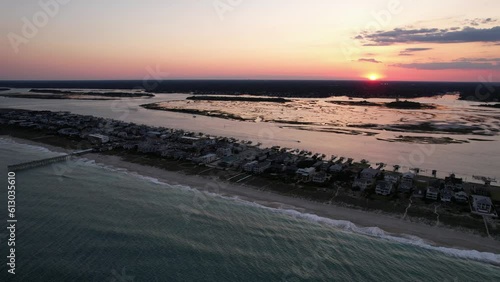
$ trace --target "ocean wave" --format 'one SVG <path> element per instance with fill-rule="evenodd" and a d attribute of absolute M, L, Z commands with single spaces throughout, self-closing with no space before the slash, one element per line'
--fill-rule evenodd
<path fill-rule="evenodd" d="M 163 182 L 156 178 L 142 175 L 136 172 L 125 169 L 98 163 L 92 160 L 87 160 L 84 164 L 103 168 L 115 172 L 122 173 L 152 183 L 170 188 L 199 193 L 203 193 L 210 196 L 236 202 L 243 205 L 261 208 L 274 212 L 284 214 L 291 217 L 328 225 L 340 230 L 399 243 L 411 245 L 443 253 L 458 258 L 467 259 L 499 265 L 500 265 L 500 255 L 487 252 L 482 252 L 475 250 L 466 250 L 440 246 L 435 246 L 421 238 L 416 236 L 405 234 L 391 234 L 378 227 L 365 227 L 359 226 L 350 221 L 344 220 L 337 220 L 323 217 L 309 213 L 301 212 L 284 205 L 278 208 L 267 206 L 261 203 L 251 201 L 246 199 L 242 199 L 237 196 L 226 196 L 219 194 L 194 188 L 187 185 L 171 184 Z"/>
<path fill-rule="evenodd" d="M 270 210 L 297 218 L 319 223 L 326 224 L 345 231 L 400 243 L 407 244 L 427 249 L 437 251 L 455 257 L 474 260 L 493 264 L 500 265 L 500 255 L 487 252 L 482 252 L 475 250 L 469 250 L 457 249 L 449 247 L 439 246 L 432 245 L 421 238 L 416 236 L 405 234 L 392 234 L 385 231 L 378 227 L 362 227 L 357 225 L 352 222 L 344 220 L 338 220 L 322 217 L 314 214 L 301 212 L 291 209 L 284 209 L 268 207 L 257 203 L 240 200 L 238 200 L 250 205 Z"/>
<path fill-rule="evenodd" d="M 48 153 L 53 153 L 55 157 L 56 156 L 60 155 L 64 155 L 66 153 L 52 151 L 49 149 L 45 147 L 36 145 L 20 143 L 12 139 L 7 137 L 5 138 L 1 137 L 3 138 L 0 138 L 0 145 L 15 145 L 22 146 L 26 149 L 39 152 Z"/>
<path fill-rule="evenodd" d="M 95 160 L 84 158 L 79 158 L 82 162 L 80 163 L 87 166 L 91 166 L 96 168 L 103 169 L 113 172 L 122 173 L 139 179 L 159 185 L 162 185 L 173 186 L 169 184 L 164 182 L 163 182 L 156 178 L 142 175 L 136 172 L 132 171 L 130 171 L 124 168 L 120 168 L 113 166 L 97 162 Z"/>
<path fill-rule="evenodd" d="M 433 245 L 421 238 L 417 236 L 405 234 L 391 234 L 376 226 L 370 227 L 365 227 L 359 226 L 350 221 L 344 220 L 338 220 L 322 217 L 314 214 L 302 212 L 288 208 L 280 208 L 270 207 L 263 204 L 242 199 L 236 196 L 226 196 L 210 192 L 202 191 L 183 185 L 174 185 L 177 187 L 187 190 L 195 190 L 211 196 L 237 202 L 244 205 L 260 208 L 287 215 L 295 218 L 302 219 L 317 223 L 326 224 L 340 230 L 353 233 L 409 245 L 440 252 L 458 258 L 467 259 L 499 265 L 500 265 L 500 255 L 492 253 L 473 250 L 456 249 L 451 247 L 437 246 Z"/>

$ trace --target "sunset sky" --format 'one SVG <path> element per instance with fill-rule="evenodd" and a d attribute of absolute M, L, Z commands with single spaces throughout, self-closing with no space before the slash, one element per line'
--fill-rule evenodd
<path fill-rule="evenodd" d="M 138 0 L 105 1 L 99 0 L 38 0 L 34 1 L 2 1 L 0 12 L 2 20 L 0 46 L 0 79 L 143 79 L 151 69 L 160 70 L 163 78 L 230 79 L 366 79 L 403 80 L 476 81 L 484 78 L 500 82 L 500 0 L 446 0 L 442 1 L 392 0 L 354 0 L 348 1 L 314 0 Z M 45 8 L 40 3 L 52 4 Z"/>

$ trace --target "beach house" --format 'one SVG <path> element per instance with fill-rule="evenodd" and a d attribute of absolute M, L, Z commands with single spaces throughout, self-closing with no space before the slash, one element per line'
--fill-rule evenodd
<path fill-rule="evenodd" d="M 250 161 L 252 162 L 245 163 L 243 166 L 243 170 L 246 172 L 253 172 L 254 166 L 255 168 L 258 164 L 258 161 Z"/>
<path fill-rule="evenodd" d="M 315 172 L 316 171 L 314 167 L 311 167 L 307 168 L 301 168 L 296 171 L 296 175 L 297 175 L 299 181 L 308 182 L 310 182 L 312 179 Z"/>
<path fill-rule="evenodd" d="M 425 195 L 426 199 L 433 200 L 437 200 L 439 195 L 439 188 L 436 187 L 432 185 L 429 185 L 426 190 L 426 194 Z"/>
<path fill-rule="evenodd" d="M 152 153 L 156 152 L 158 148 L 157 144 L 150 142 L 142 142 L 138 144 L 138 152 L 145 153 Z"/>
<path fill-rule="evenodd" d="M 220 157 L 227 157 L 232 155 L 232 148 L 230 147 L 221 147 L 216 150 L 216 154 Z"/>
<path fill-rule="evenodd" d="M 389 181 L 381 180 L 382 181 L 378 181 L 375 190 L 376 194 L 386 196 L 391 194 L 393 189 L 393 183 Z"/>
<path fill-rule="evenodd" d="M 410 172 L 407 172 L 402 175 L 401 182 L 399 186 L 399 192 L 404 193 L 409 193 L 413 188 L 415 174 L 414 174 Z"/>
<path fill-rule="evenodd" d="M 78 136 L 80 132 L 77 130 L 73 128 L 63 128 L 58 131 L 58 134 L 65 136 L 74 137 L 74 136 Z"/>
<path fill-rule="evenodd" d="M 416 181 L 414 186 L 412 189 L 412 198 L 418 198 L 420 199 L 425 198 L 427 189 L 429 184 L 425 181 L 421 180 L 423 181 Z"/>
<path fill-rule="evenodd" d="M 446 188 L 452 191 L 458 192 L 463 190 L 463 182 L 462 178 L 457 178 L 456 179 L 455 174 L 451 174 L 449 177 L 445 177 L 445 188 Z"/>
<path fill-rule="evenodd" d="M 328 169 L 331 165 L 331 163 L 326 161 L 323 161 L 321 167 L 319 168 L 323 171 L 327 171 Z"/>
<path fill-rule="evenodd" d="M 373 179 L 379 175 L 380 174 L 380 170 L 375 169 L 371 168 L 364 168 L 360 173 L 360 178 L 367 179 Z"/>
<path fill-rule="evenodd" d="M 195 145 L 200 139 L 201 138 L 189 136 L 184 135 L 179 138 L 178 141 L 185 144 Z"/>
<path fill-rule="evenodd" d="M 315 173 L 312 180 L 314 183 L 318 183 L 321 184 L 326 182 L 328 178 L 328 176 L 325 171 L 320 171 L 322 172 Z"/>
<path fill-rule="evenodd" d="M 271 167 L 271 163 L 270 161 L 267 161 L 259 163 L 253 167 L 253 173 L 258 174 L 260 174 L 264 172 Z"/>
<path fill-rule="evenodd" d="M 337 163 L 332 165 L 331 165 L 328 170 L 333 173 L 337 173 L 342 171 L 343 170 L 343 166 L 341 164 Z"/>
<path fill-rule="evenodd" d="M 443 188 L 440 192 L 440 198 L 441 202 L 447 203 L 451 202 L 452 199 L 454 194 L 453 191 L 447 188 Z"/>
<path fill-rule="evenodd" d="M 482 215 L 487 215 L 496 217 L 497 215 L 494 209 L 492 201 L 490 197 L 478 195 L 472 195 L 472 202 L 471 209 L 472 213 Z"/>
<path fill-rule="evenodd" d="M 395 184 L 399 182 L 400 176 L 400 174 L 399 173 L 389 172 L 385 172 L 384 176 L 384 180 L 391 183 L 395 185 Z"/>
<path fill-rule="evenodd" d="M 358 189 L 362 191 L 366 190 L 366 189 L 374 184 L 374 179 L 368 179 L 360 178 L 356 178 L 353 183 L 352 186 L 353 189 Z"/>
<path fill-rule="evenodd" d="M 454 193 L 454 197 L 455 201 L 459 203 L 464 203 L 468 202 L 468 194 L 466 192 L 462 191 Z"/>
<path fill-rule="evenodd" d="M 222 161 L 218 164 L 222 167 L 232 167 L 237 165 L 238 160 L 237 156 L 233 155 L 226 157 L 222 159 Z"/>
<path fill-rule="evenodd" d="M 204 155 L 198 158 L 197 161 L 201 163 L 206 164 L 211 163 L 217 160 L 217 155 L 212 153 L 211 153 Z"/>
<path fill-rule="evenodd" d="M 365 168 L 359 172 L 359 176 L 355 178 L 353 183 L 351 187 L 355 189 L 358 188 L 362 191 L 371 186 L 375 183 L 375 179 L 380 173 L 380 171 L 376 169 L 370 168 Z"/>
<path fill-rule="evenodd" d="M 110 141 L 109 137 L 101 134 L 89 134 L 88 137 L 89 140 L 94 143 L 102 144 L 106 143 Z"/>

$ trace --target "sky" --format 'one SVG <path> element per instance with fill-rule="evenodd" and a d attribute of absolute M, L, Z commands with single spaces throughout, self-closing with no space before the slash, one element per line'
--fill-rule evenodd
<path fill-rule="evenodd" d="M 3 1 L 0 5 L 0 80 L 142 79 L 150 76 L 163 79 L 317 79 L 350 80 L 363 79 L 417 81 L 500 81 L 500 0 L 432 0 L 352 0 L 348 1 L 316 0 L 130 0 L 111 1 L 91 0 L 25 0 L 21 1 Z"/>

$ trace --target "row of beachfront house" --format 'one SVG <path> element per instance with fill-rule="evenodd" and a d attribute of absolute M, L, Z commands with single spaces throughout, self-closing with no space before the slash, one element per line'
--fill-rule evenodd
<path fill-rule="evenodd" d="M 428 182 L 417 181 L 415 174 L 411 172 L 400 174 L 373 168 L 362 168 L 352 165 L 352 158 L 343 163 L 344 157 L 334 161 L 334 156 L 330 161 L 326 161 L 317 154 L 313 156 L 310 152 L 274 147 L 264 149 L 231 139 L 218 137 L 214 137 L 177 130 L 141 125 L 97 117 L 76 115 L 66 112 L 35 112 L 14 111 L 0 113 L 0 123 L 30 128 L 51 130 L 63 136 L 84 138 L 95 144 L 98 149 L 105 150 L 117 148 L 162 156 L 168 158 L 190 160 L 197 163 L 242 170 L 249 173 L 258 174 L 269 172 L 292 176 L 299 182 L 323 184 L 329 182 L 335 175 L 345 172 L 356 176 L 352 181 L 352 189 L 359 190 L 374 189 L 376 194 L 387 196 L 397 192 L 410 194 L 412 197 L 445 202 L 470 202 L 472 211 L 480 213 L 493 210 L 490 197 L 484 196 L 471 198 L 463 189 L 463 181 L 453 175 L 443 181 L 438 179 Z"/>

